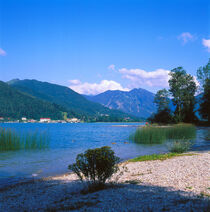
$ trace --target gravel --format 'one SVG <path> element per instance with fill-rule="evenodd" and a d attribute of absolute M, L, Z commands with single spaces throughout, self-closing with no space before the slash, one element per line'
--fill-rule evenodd
<path fill-rule="evenodd" d="M 80 192 L 87 188 L 87 184 L 79 182 L 75 174 L 69 174 L 37 180 L 13 186 L 0 190 L 0 211 L 6 212 L 23 211 L 96 211 L 210 211 L 210 205 L 209 201 L 210 191 L 210 152 L 202 152 L 195 155 L 177 157 L 161 161 L 131 162 L 125 162 L 120 165 L 120 171 L 111 178 L 108 183 L 106 189 L 91 193 Z"/>

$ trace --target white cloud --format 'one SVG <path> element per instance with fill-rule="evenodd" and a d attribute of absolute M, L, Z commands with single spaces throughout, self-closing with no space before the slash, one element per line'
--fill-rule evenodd
<path fill-rule="evenodd" d="M 120 83 L 116 82 L 117 81 L 107 80 L 103 80 L 99 83 L 89 83 L 87 82 L 83 83 L 78 80 L 70 80 L 71 85 L 69 87 L 75 91 L 81 94 L 94 95 L 104 92 L 108 90 L 116 90 L 129 91 L 129 89 L 127 88 L 123 88 Z"/>
<path fill-rule="evenodd" d="M 197 87 L 201 86 L 200 85 L 199 81 L 198 81 L 196 76 L 193 76 L 193 79 L 196 84 Z"/>
<path fill-rule="evenodd" d="M 183 44 L 185 44 L 190 41 L 194 41 L 195 39 L 195 35 L 194 37 L 191 33 L 187 32 L 183 32 L 182 34 L 177 37 L 179 38 L 177 39 L 182 40 Z"/>
<path fill-rule="evenodd" d="M 203 46 L 207 48 L 208 52 L 210 52 L 210 39 L 202 39 L 202 42 Z"/>
<path fill-rule="evenodd" d="M 113 64 L 109 65 L 108 68 L 109 70 L 113 70 L 114 72 L 115 68 L 115 65 Z"/>
<path fill-rule="evenodd" d="M 4 51 L 1 47 L 0 50 L 0 56 L 6 56 L 7 55 L 6 51 Z"/>
<path fill-rule="evenodd" d="M 169 73 L 171 71 L 163 69 L 158 69 L 154 71 L 150 72 L 140 69 L 129 69 L 123 68 L 118 71 L 122 74 L 123 78 L 125 78 L 131 81 L 131 83 L 129 87 L 134 88 L 134 87 L 137 88 L 146 86 L 153 87 L 168 87 Z"/>
<path fill-rule="evenodd" d="M 73 85 L 77 85 L 81 84 L 81 81 L 76 79 L 74 80 L 69 80 L 70 84 Z"/>

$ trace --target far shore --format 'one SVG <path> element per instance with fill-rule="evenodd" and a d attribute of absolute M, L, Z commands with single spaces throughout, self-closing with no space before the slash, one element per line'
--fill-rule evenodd
<path fill-rule="evenodd" d="M 109 180 L 107 188 L 103 190 L 91 193 L 80 193 L 84 189 L 86 184 L 80 182 L 75 174 L 69 173 L 63 175 L 45 178 L 38 180 L 32 180 L 28 182 L 22 183 L 12 186 L 0 190 L 0 211 L 32 211 L 66 211 L 70 210 L 81 211 L 106 211 L 110 209 L 117 211 L 129 210 L 134 211 L 161 211 L 165 210 L 174 211 L 204 211 L 209 209 L 210 187 L 210 151 L 198 152 L 191 154 L 175 157 L 161 161 L 161 160 L 138 162 L 123 162 L 119 164 L 120 171 Z"/>

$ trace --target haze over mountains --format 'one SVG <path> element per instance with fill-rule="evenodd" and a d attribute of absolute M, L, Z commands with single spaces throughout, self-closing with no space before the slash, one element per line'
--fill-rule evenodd
<path fill-rule="evenodd" d="M 138 119 L 133 116 L 127 114 L 117 110 L 112 110 L 106 107 L 105 107 L 98 103 L 92 102 L 86 99 L 86 98 L 67 87 L 54 84 L 46 82 L 43 82 L 35 80 L 20 80 L 16 79 L 8 82 L 10 89 L 13 89 L 25 95 L 28 95 L 39 101 L 43 101 L 60 107 L 60 112 L 67 112 L 70 117 L 75 117 L 80 118 L 87 121 L 122 121 L 125 119 L 129 118 L 134 121 Z"/>
<path fill-rule="evenodd" d="M 139 117 L 143 117 L 146 118 L 156 111 L 156 107 L 154 103 L 154 96 L 156 95 L 144 89 L 140 88 L 138 89 L 134 89 L 130 91 L 121 91 L 117 90 L 111 91 L 110 90 L 100 94 L 94 96 L 90 96 L 84 95 L 87 99 L 101 104 L 111 109 L 117 109 L 127 113 L 132 114 Z"/>

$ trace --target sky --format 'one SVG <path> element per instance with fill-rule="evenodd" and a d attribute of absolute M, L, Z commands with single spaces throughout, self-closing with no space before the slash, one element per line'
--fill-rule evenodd
<path fill-rule="evenodd" d="M 181 66 L 191 75 L 196 76 L 196 70 L 201 66 L 206 65 L 210 56 L 210 2 L 206 0 L 109 0 L 6 0 L 0 0 L 0 80 L 8 81 L 15 78 L 24 79 L 34 79 L 67 86 L 80 93 L 94 95 L 109 90 L 121 90 L 128 91 L 135 88 L 143 88 L 155 93 L 158 89 L 168 88 L 168 74 L 172 69 Z"/>

